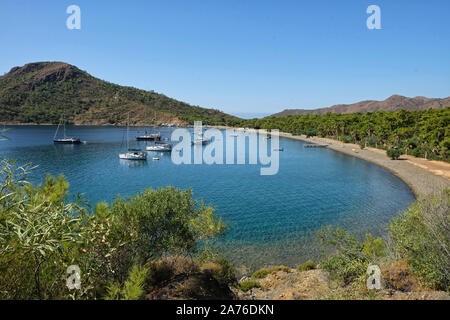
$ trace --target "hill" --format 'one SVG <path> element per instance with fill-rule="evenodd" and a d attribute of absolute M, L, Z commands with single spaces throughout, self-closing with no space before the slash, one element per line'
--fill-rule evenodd
<path fill-rule="evenodd" d="M 347 104 L 339 104 L 330 107 L 310 110 L 302 109 L 285 109 L 284 111 L 274 114 L 273 116 L 301 115 L 304 114 L 319 114 L 334 113 L 339 114 L 360 113 L 364 113 L 380 111 L 393 111 L 408 110 L 412 111 L 419 110 L 424 110 L 432 108 L 442 108 L 450 105 L 450 97 L 443 99 L 437 99 L 422 97 L 418 97 L 410 98 L 398 95 L 394 95 L 383 101 L 368 100 L 346 105 Z"/>
<path fill-rule="evenodd" d="M 155 92 L 117 85 L 94 77 L 74 66 L 63 62 L 39 62 L 27 64 L 21 67 L 14 67 L 6 74 L 0 77 L 0 123 L 57 123 L 61 117 L 65 109 L 68 122 L 80 125 L 125 125 L 128 111 L 130 111 L 131 123 L 135 125 L 150 124 L 156 115 L 157 123 L 169 123 L 186 124 L 191 123 L 195 120 L 201 120 L 209 124 L 230 124 L 240 119 L 214 109 L 208 109 L 190 105 L 176 100 Z"/>

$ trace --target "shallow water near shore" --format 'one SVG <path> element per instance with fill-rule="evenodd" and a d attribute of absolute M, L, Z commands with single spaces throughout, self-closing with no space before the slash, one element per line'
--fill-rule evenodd
<path fill-rule="evenodd" d="M 38 166 L 32 173 L 34 182 L 41 182 L 46 173 L 65 175 L 70 183 L 70 191 L 83 193 L 85 198 L 93 205 L 101 201 L 112 201 L 116 195 L 130 196 L 150 187 L 156 188 L 171 185 L 180 188 L 193 188 L 194 198 L 214 207 L 229 227 L 224 238 L 213 241 L 214 247 L 237 266 L 245 266 L 251 270 L 266 265 L 285 265 L 294 266 L 318 255 L 318 251 L 314 241 L 314 233 L 321 227 L 332 224 L 343 228 L 360 237 L 369 232 L 378 235 L 383 234 L 390 220 L 414 200 L 413 194 L 402 181 L 385 170 L 371 163 L 325 148 L 303 148 L 303 142 L 280 137 L 280 145 L 285 151 L 279 153 L 280 160 L 279 173 L 273 176 L 260 176 L 261 165 L 174 165 L 169 154 L 149 153 L 147 162 L 125 162 L 118 159 L 118 153 L 125 150 L 124 128 L 106 127 L 68 127 L 68 134 L 89 142 L 81 145 L 54 145 L 52 141 L 56 126 L 11 126 L 7 134 L 10 140 L 0 142 L 0 158 L 17 159 L 20 163 L 31 162 Z M 173 129 L 159 128 L 163 137 L 169 137 Z M 130 132 L 131 137 L 144 133 L 142 129 L 134 128 Z M 132 142 L 134 147 L 138 145 L 144 150 L 146 142 Z M 160 161 L 151 161 L 154 156 L 160 157 Z"/>

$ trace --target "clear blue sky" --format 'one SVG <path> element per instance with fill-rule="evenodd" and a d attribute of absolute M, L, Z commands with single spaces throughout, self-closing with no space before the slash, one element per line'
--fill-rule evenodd
<path fill-rule="evenodd" d="M 375 0 L 309 1 L 194 0 L 126 1 L 74 0 L 68 1 L 0 0 L 0 75 L 14 66 L 37 61 L 63 61 L 73 64 L 97 77 L 116 83 L 160 92 L 174 98 L 205 107 L 214 107 L 230 113 L 274 113 L 287 107 L 316 108 L 368 99 L 384 99 L 393 94 L 411 96 L 450 97 L 450 0 Z M 68 30 L 66 26 L 66 8 L 73 3 L 80 6 L 82 14 L 82 30 Z M 382 30 L 368 30 L 366 26 L 366 8 L 372 4 L 380 6 Z"/>

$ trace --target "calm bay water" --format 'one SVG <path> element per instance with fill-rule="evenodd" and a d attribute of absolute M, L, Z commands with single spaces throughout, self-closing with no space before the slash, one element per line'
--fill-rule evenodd
<path fill-rule="evenodd" d="M 265 265 L 295 265 L 318 255 L 313 239 L 315 231 L 324 226 L 332 224 L 343 228 L 360 237 L 369 232 L 378 235 L 382 234 L 391 218 L 404 209 L 415 199 L 403 182 L 385 170 L 362 160 L 324 148 L 302 148 L 304 143 L 280 137 L 280 147 L 284 147 L 284 152 L 280 152 L 280 169 L 278 174 L 273 176 L 260 176 L 260 165 L 176 165 L 172 163 L 170 155 L 158 153 L 159 161 L 151 161 L 155 154 L 150 152 L 148 161 L 143 163 L 120 161 L 117 154 L 125 149 L 124 128 L 102 127 L 68 127 L 68 135 L 77 136 L 88 143 L 80 145 L 53 145 L 54 126 L 20 126 L 11 128 L 7 135 L 11 140 L 0 142 L 0 158 L 16 159 L 21 163 L 30 162 L 39 166 L 33 172 L 33 180 L 40 183 L 47 172 L 53 175 L 64 174 L 69 181 L 71 193 L 81 192 L 92 205 L 101 201 L 112 201 L 116 195 L 129 196 L 151 187 L 155 188 L 170 185 L 180 188 L 192 188 L 195 198 L 215 207 L 217 212 L 229 226 L 226 236 L 214 243 L 215 247 L 235 264 L 253 269 Z M 173 129 L 159 128 L 163 136 L 169 137 Z M 131 137 L 137 136 L 138 128 L 130 132 Z M 139 142 L 140 147 L 144 149 L 147 142 Z"/>

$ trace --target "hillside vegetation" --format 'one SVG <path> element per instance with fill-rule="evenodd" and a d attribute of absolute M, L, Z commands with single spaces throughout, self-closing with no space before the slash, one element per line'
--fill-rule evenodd
<path fill-rule="evenodd" d="M 439 160 L 450 161 L 450 107 L 417 111 L 402 110 L 397 112 L 387 112 L 381 111 L 372 113 L 336 114 L 329 113 L 322 115 L 298 115 L 279 117 L 269 117 L 262 119 L 243 120 L 239 125 L 260 129 L 275 129 L 296 135 L 327 137 L 345 142 L 360 144 L 362 148 L 367 146 L 384 149 L 392 149 L 415 156 Z M 389 151 L 395 157 L 398 152 Z"/>
<path fill-rule="evenodd" d="M 121 86 L 98 79 L 72 65 L 60 62 L 40 62 L 12 68 L 10 72 L 0 77 L 0 122 L 7 123 L 58 123 L 65 109 L 68 122 L 76 124 L 95 125 L 109 124 L 114 125 L 125 125 L 129 110 L 132 124 L 153 124 L 165 123 L 190 124 L 195 120 L 201 120 L 205 123 L 218 125 L 237 120 L 236 118 L 214 109 L 207 109 L 181 102 L 156 92 Z"/>

